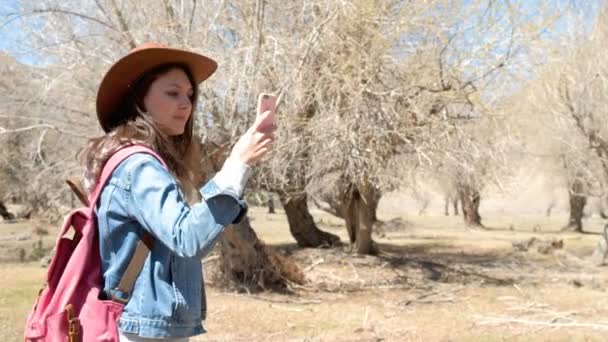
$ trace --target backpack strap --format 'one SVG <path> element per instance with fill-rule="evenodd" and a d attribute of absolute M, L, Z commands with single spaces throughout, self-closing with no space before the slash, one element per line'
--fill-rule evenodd
<path fill-rule="evenodd" d="M 102 191 L 113 172 L 119 164 L 133 154 L 138 153 L 146 153 L 154 156 L 166 169 L 167 166 L 160 156 L 149 148 L 142 145 L 128 145 L 117 150 L 108 160 L 104 165 L 98 181 L 95 188 L 92 192 L 89 197 L 90 208 L 93 209 L 100 196 Z"/>
<path fill-rule="evenodd" d="M 145 230 L 143 235 L 138 243 L 129 263 L 122 276 L 117 287 L 111 291 L 112 300 L 123 304 L 127 303 L 129 299 L 136 280 L 143 267 L 148 256 L 154 245 L 154 237 Z M 166 169 L 167 166 L 160 156 L 149 148 L 142 145 L 131 145 L 122 148 L 115 152 L 104 165 L 99 179 L 94 190 L 89 198 L 89 207 L 92 211 L 98 200 L 105 185 L 116 168 L 120 163 L 133 154 L 138 153 L 146 153 L 155 157 Z M 126 298 L 116 296 L 117 291 L 126 296 Z"/>
<path fill-rule="evenodd" d="M 135 251 L 116 288 L 111 292 L 112 300 L 121 303 L 126 304 L 130 298 L 131 292 L 148 256 L 154 245 L 154 237 L 149 233 L 145 231 L 137 245 Z M 117 296 L 117 292 L 127 297 L 124 298 Z"/>

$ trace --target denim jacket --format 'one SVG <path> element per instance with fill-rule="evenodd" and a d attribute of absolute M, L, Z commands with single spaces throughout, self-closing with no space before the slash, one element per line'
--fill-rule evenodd
<path fill-rule="evenodd" d="M 201 259 L 211 250 L 226 226 L 239 220 L 247 212 L 247 205 L 231 187 L 218 185 L 226 184 L 225 177 L 219 180 L 220 173 L 200 189 L 203 200 L 191 207 L 186 203 L 182 192 L 173 177 L 154 156 L 139 152 L 129 157 L 117 167 L 103 190 L 96 207 L 97 211 L 104 294 L 108 298 L 116 297 L 128 300 L 118 324 L 121 332 L 152 338 L 193 336 L 205 332 L 201 321 L 205 319 L 206 303 Z M 138 241 L 146 230 L 154 237 L 155 243 L 136 281 L 131 294 L 114 292 L 133 254 Z"/>

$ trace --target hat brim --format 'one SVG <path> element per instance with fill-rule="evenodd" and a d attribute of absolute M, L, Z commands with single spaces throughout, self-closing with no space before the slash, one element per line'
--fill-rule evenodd
<path fill-rule="evenodd" d="M 217 69 L 217 63 L 209 57 L 199 54 L 183 50 L 170 48 L 157 48 L 149 48 L 131 53 L 118 61 L 113 65 L 105 75 L 99 87 L 97 95 L 96 108 L 99 122 L 106 133 L 113 128 L 111 124 L 117 122 L 119 118 L 113 116 L 120 115 L 117 111 L 124 97 L 127 93 L 130 85 L 134 82 L 143 74 L 148 71 L 164 64 L 173 63 L 186 65 L 190 70 L 196 84 L 198 84 L 210 77 Z"/>

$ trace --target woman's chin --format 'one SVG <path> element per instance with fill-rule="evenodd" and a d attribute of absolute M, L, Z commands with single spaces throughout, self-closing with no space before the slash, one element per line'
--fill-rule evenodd
<path fill-rule="evenodd" d="M 185 130 L 184 128 L 176 128 L 172 129 L 166 129 L 164 133 L 169 136 L 178 136 L 183 134 Z"/>

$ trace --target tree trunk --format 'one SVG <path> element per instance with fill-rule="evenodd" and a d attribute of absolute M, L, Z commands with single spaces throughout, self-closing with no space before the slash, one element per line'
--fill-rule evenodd
<path fill-rule="evenodd" d="M 551 213 L 554 208 L 556 205 L 556 200 L 554 199 L 552 199 L 547 207 L 546 212 L 546 216 L 549 217 L 551 216 Z"/>
<path fill-rule="evenodd" d="M 374 254 L 378 252 L 377 247 L 372 238 L 373 225 L 376 221 L 376 212 L 379 200 L 379 190 L 367 182 L 358 186 L 351 183 L 346 191 L 343 192 L 343 201 L 346 226 L 351 244 L 353 244 L 353 250 L 359 254 Z"/>
<path fill-rule="evenodd" d="M 6 207 L 2 201 L 0 201 L 0 216 L 5 220 L 10 220 L 14 219 L 14 215 L 8 211 Z"/>
<path fill-rule="evenodd" d="M 597 210 L 599 211 L 599 216 L 603 219 L 605 220 L 608 219 L 608 215 L 603 207 L 601 207 Z"/>
<path fill-rule="evenodd" d="M 583 189 L 583 185 L 581 181 L 575 180 L 571 186 L 569 193 L 570 215 L 568 223 L 562 230 L 571 230 L 577 232 L 582 232 L 582 220 L 584 212 L 584 208 L 586 204 L 587 200 L 586 196 L 581 195 Z"/>
<path fill-rule="evenodd" d="M 245 286 L 250 290 L 281 289 L 286 287 L 288 283 L 304 284 L 306 280 L 304 275 L 300 268 L 291 260 L 270 248 L 258 239 L 247 216 L 241 222 L 227 228 L 220 242 L 221 250 L 221 270 L 225 281 Z"/>
<path fill-rule="evenodd" d="M 483 227 L 480 214 L 479 215 L 480 196 L 479 192 L 470 185 L 460 185 L 458 191 L 461 203 L 462 210 L 464 221 L 467 226 L 476 227 Z"/>
<path fill-rule="evenodd" d="M 459 215 L 458 204 L 459 198 L 458 200 L 458 195 L 452 194 L 449 195 L 445 195 L 444 200 L 444 214 L 445 216 L 449 216 L 449 209 L 450 205 L 452 205 L 454 217 Z"/>
<path fill-rule="evenodd" d="M 303 284 L 307 281 L 302 271 L 292 260 L 269 247 L 259 240 L 249 221 L 248 217 L 244 217 L 240 223 L 227 227 L 219 242 L 220 250 L 220 274 L 225 282 L 252 290 L 283 289 L 290 283 Z M 228 146 L 224 141 L 218 139 L 218 141 L 209 140 L 202 148 L 203 154 L 204 168 L 200 174 L 196 175 L 196 179 L 202 184 L 209 179 L 210 175 L 220 170 L 227 156 Z"/>
<path fill-rule="evenodd" d="M 271 214 L 275 214 L 275 210 L 274 201 L 270 198 L 267 203 L 268 209 L 268 213 Z"/>
<path fill-rule="evenodd" d="M 379 203 L 381 196 L 379 189 L 370 185 L 371 189 L 369 191 L 368 196 L 366 196 L 366 203 L 369 211 L 368 214 L 371 215 L 370 220 L 371 218 L 371 223 L 372 225 L 378 222 L 379 221 L 377 217 L 377 211 L 379 204 Z"/>
<path fill-rule="evenodd" d="M 358 201 L 360 196 L 358 191 L 355 186 L 351 184 L 352 188 L 347 190 L 344 195 L 342 202 L 343 209 L 341 211 L 344 216 L 347 232 L 349 237 L 349 241 L 352 245 L 356 242 L 359 224 L 358 206 L 356 201 Z"/>
<path fill-rule="evenodd" d="M 339 218 L 346 219 L 347 205 L 344 195 L 348 192 L 347 186 L 344 187 L 336 186 L 336 188 L 321 195 L 320 198 L 325 204 L 319 202 L 314 199 L 312 199 L 315 205 L 320 209 L 330 214 Z M 374 187 L 371 192 L 369 201 L 368 202 L 373 216 L 372 218 L 374 223 L 378 222 L 377 215 L 377 210 L 382 193 L 378 189 Z"/>
<path fill-rule="evenodd" d="M 338 236 L 321 230 L 317 227 L 312 216 L 309 211 L 306 194 L 299 195 L 290 197 L 286 194 L 280 194 L 280 199 L 288 219 L 289 227 L 292 235 L 300 247 L 330 247 L 340 245 L 340 240 Z"/>
<path fill-rule="evenodd" d="M 359 216 L 358 223 L 359 221 L 359 232 L 357 233 L 357 237 L 355 245 L 355 249 L 358 254 L 374 254 L 377 252 L 374 248 L 372 237 L 373 223 L 374 225 L 376 214 L 376 208 L 372 202 L 371 194 L 368 192 L 368 196 L 359 196 L 356 205 Z"/>

